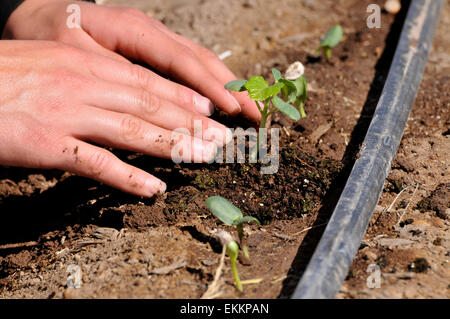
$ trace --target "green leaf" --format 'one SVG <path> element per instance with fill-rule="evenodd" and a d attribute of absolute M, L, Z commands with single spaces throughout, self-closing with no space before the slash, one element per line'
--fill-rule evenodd
<path fill-rule="evenodd" d="M 278 82 L 282 77 L 282 75 L 280 71 L 275 68 L 272 68 L 272 73 L 274 77 L 275 82 Z"/>
<path fill-rule="evenodd" d="M 239 92 L 246 91 L 246 89 L 245 85 L 247 82 L 247 80 L 235 80 L 228 82 L 225 86 L 225 88 L 228 90 L 235 91 Z"/>
<path fill-rule="evenodd" d="M 249 91 L 254 90 L 261 90 L 268 87 L 269 86 L 268 84 L 262 76 L 252 76 L 245 84 L 245 86 Z"/>
<path fill-rule="evenodd" d="M 234 225 L 239 225 L 244 223 L 248 223 L 253 221 L 258 225 L 260 225 L 260 223 L 258 219 L 254 217 L 250 216 L 245 216 L 238 220 L 235 220 L 233 224 Z"/>
<path fill-rule="evenodd" d="M 272 102 L 275 107 L 283 113 L 292 119 L 297 121 L 300 119 L 300 115 L 298 110 L 296 108 L 289 104 L 283 101 L 283 100 L 276 96 L 272 97 Z"/>
<path fill-rule="evenodd" d="M 295 104 L 296 105 L 299 111 L 301 118 L 305 118 L 306 114 L 303 105 L 307 98 L 307 81 L 305 77 L 301 75 L 301 77 L 295 80 L 294 83 L 295 84 L 298 91 L 297 94 L 294 105 Z"/>
<path fill-rule="evenodd" d="M 296 88 L 296 96 L 297 100 L 300 99 L 301 101 L 305 101 L 307 97 L 307 83 L 306 79 L 302 74 L 302 76 L 293 81 L 292 81 Z"/>
<path fill-rule="evenodd" d="M 285 84 L 279 83 L 275 83 L 274 85 L 270 86 L 269 87 L 267 83 L 262 77 L 258 77 L 261 78 L 263 82 L 262 83 L 260 79 L 253 81 L 251 84 L 250 82 L 252 79 L 257 77 L 251 77 L 249 81 L 247 82 L 246 87 L 248 89 L 249 95 L 250 98 L 257 101 L 263 101 L 278 94 L 283 86 Z M 267 86 L 264 86 L 264 82 L 267 85 Z"/>
<path fill-rule="evenodd" d="M 242 219 L 243 215 L 240 209 L 238 208 L 226 199 L 220 196 L 213 196 L 206 199 L 206 204 L 209 210 L 220 220 L 224 223 L 228 225 L 232 225 L 237 220 Z"/>
<path fill-rule="evenodd" d="M 325 37 L 320 43 L 320 47 L 323 48 L 332 48 L 336 46 L 341 40 L 343 33 L 342 27 L 339 25 L 335 25 L 328 31 Z"/>
<path fill-rule="evenodd" d="M 282 91 L 282 95 L 284 99 L 288 101 L 290 103 L 294 103 L 296 99 L 297 95 L 297 88 L 294 82 L 295 81 L 288 80 L 283 78 L 279 80 L 279 82 L 284 84 L 284 85 L 281 91 Z"/>

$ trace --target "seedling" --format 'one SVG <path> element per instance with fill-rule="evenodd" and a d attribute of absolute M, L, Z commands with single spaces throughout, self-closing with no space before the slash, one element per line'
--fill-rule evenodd
<path fill-rule="evenodd" d="M 242 211 L 226 199 L 220 196 L 213 196 L 206 199 L 206 204 L 209 210 L 220 220 L 226 225 L 235 226 L 237 230 L 244 255 L 247 258 L 249 258 L 248 248 L 243 243 L 244 237 L 243 224 L 252 222 L 253 220 L 256 224 L 260 225 L 259 220 L 254 217 L 248 216 L 243 216 Z"/>
<path fill-rule="evenodd" d="M 224 232 L 220 234 L 218 234 L 218 236 L 223 246 L 225 246 L 227 255 L 229 256 L 231 265 L 232 272 L 235 283 L 236 288 L 240 291 L 242 292 L 243 290 L 241 281 L 238 273 L 237 266 L 237 260 L 239 253 L 239 247 L 236 241 L 232 239 L 232 237 L 228 232 Z"/>
<path fill-rule="evenodd" d="M 343 33 L 342 27 L 340 25 L 336 25 L 329 29 L 329 30 L 326 35 L 320 43 L 319 47 L 318 47 L 317 51 L 323 50 L 328 61 L 331 57 L 331 49 L 335 47 L 341 40 Z"/>
<path fill-rule="evenodd" d="M 291 79 L 283 78 L 280 71 L 274 68 L 272 72 L 275 82 L 271 87 L 262 76 L 253 76 L 248 80 L 236 80 L 226 83 L 225 88 L 231 91 L 241 92 L 246 91 L 248 92 L 250 99 L 254 100 L 257 107 L 261 115 L 260 130 L 266 127 L 267 118 L 276 111 L 280 111 L 292 119 L 296 121 L 306 116 L 303 106 L 307 96 L 307 83 L 304 75 L 300 75 L 295 79 Z M 260 134 L 258 134 L 258 138 L 256 152 L 260 147 Z M 281 98 L 277 95 L 281 93 Z M 295 104 L 295 107 L 290 104 Z"/>

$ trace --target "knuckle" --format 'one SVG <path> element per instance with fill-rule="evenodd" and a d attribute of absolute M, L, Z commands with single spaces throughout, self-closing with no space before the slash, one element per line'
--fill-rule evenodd
<path fill-rule="evenodd" d="M 97 176 L 97 177 L 103 174 L 108 168 L 109 164 L 110 164 L 112 155 L 109 152 L 105 150 L 99 150 L 92 153 L 87 157 L 85 165 L 87 170 L 86 174 L 93 176 Z"/>
<path fill-rule="evenodd" d="M 153 80 L 150 72 L 144 68 L 136 65 L 131 65 L 131 73 L 133 77 L 141 87 L 141 88 L 146 89 L 151 89 L 152 87 Z"/>
<path fill-rule="evenodd" d="M 145 115 L 150 115 L 150 116 L 155 114 L 158 113 L 161 107 L 161 102 L 159 98 L 155 95 L 148 92 L 149 91 L 142 90 L 140 94 L 139 101 L 140 106 L 141 104 L 142 113 Z"/>
<path fill-rule="evenodd" d="M 51 84 L 50 82 L 51 87 L 60 86 L 68 87 L 71 90 L 77 90 L 82 88 L 86 83 L 86 78 L 79 74 L 68 68 L 60 68 L 51 74 Z"/>
<path fill-rule="evenodd" d="M 60 113 L 64 113 L 68 110 L 67 105 L 64 101 L 59 99 L 45 98 L 44 97 L 40 99 L 39 112 L 49 117 L 56 115 L 57 116 L 62 114 Z"/>
<path fill-rule="evenodd" d="M 120 123 L 120 135 L 121 139 L 127 142 L 138 139 L 143 137 L 143 126 L 142 121 L 137 118 L 133 116 L 128 115 L 124 115 L 121 120 Z"/>
<path fill-rule="evenodd" d="M 83 91 L 88 86 L 92 84 L 90 79 L 67 68 L 57 68 L 59 69 L 48 71 L 45 75 L 40 78 L 40 87 L 51 88 L 48 90 L 41 91 L 39 96 L 37 97 L 39 102 L 38 106 L 41 112 L 49 111 L 50 113 L 66 110 L 68 106 L 77 102 L 79 92 Z"/>
<path fill-rule="evenodd" d="M 181 105 L 188 106 L 192 106 L 196 103 L 195 98 L 197 94 L 192 91 L 193 90 L 183 88 L 179 88 L 174 91 L 175 96 L 175 100 Z"/>
<path fill-rule="evenodd" d="M 81 59 L 84 59 L 86 55 L 83 50 L 81 50 L 73 46 L 69 45 L 62 44 L 57 47 L 57 52 L 61 58 L 65 61 L 70 60 L 72 61 L 75 60 L 77 61 Z"/>

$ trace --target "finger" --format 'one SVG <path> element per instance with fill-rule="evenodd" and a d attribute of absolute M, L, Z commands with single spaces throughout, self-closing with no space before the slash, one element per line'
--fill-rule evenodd
<path fill-rule="evenodd" d="M 132 63 L 124 57 L 104 47 L 98 43 L 88 34 L 84 30 L 80 29 L 71 29 L 71 32 L 62 34 L 64 35 L 58 39 L 59 41 L 67 44 L 72 45 L 81 49 L 87 51 L 106 57 L 114 59 L 115 60 L 129 64 Z"/>
<path fill-rule="evenodd" d="M 185 162 L 212 162 L 215 158 L 217 147 L 216 143 L 205 141 L 196 137 L 188 136 L 190 132 L 186 129 L 178 129 L 175 131 L 170 131 L 144 121 L 132 115 L 119 113 L 101 109 L 94 107 L 85 107 L 82 111 L 80 116 L 76 117 L 72 120 L 71 129 L 75 137 L 85 140 L 89 140 L 104 145 L 127 150 L 138 152 L 157 157 L 176 159 Z"/>
<path fill-rule="evenodd" d="M 98 181 L 126 192 L 141 196 L 150 197 L 158 193 L 164 193 L 166 189 L 166 184 L 157 178 L 146 172 L 123 162 L 110 152 L 102 148 L 94 146 L 71 137 L 65 137 L 62 142 L 62 146 L 59 151 L 63 154 L 62 161 L 57 168 L 75 173 Z"/>
<path fill-rule="evenodd" d="M 116 16 L 118 20 L 113 23 L 107 33 L 98 26 L 86 26 L 89 32 L 96 40 L 103 39 L 100 43 L 113 51 L 117 51 L 126 56 L 137 60 L 144 61 L 160 72 L 167 74 L 181 81 L 208 98 L 221 109 L 232 115 L 240 114 L 241 108 L 239 103 L 223 86 L 198 59 L 191 49 L 175 41 L 156 28 L 151 27 L 145 14 L 134 11 L 125 11 L 114 8 L 109 8 L 112 15 Z M 94 19 L 94 13 L 98 11 L 98 15 L 108 15 L 98 8 L 94 10 L 89 10 L 87 20 Z M 134 12 L 129 14 L 123 12 Z"/>
<path fill-rule="evenodd" d="M 236 76 L 229 70 L 220 58 L 211 51 L 199 45 L 191 40 L 173 32 L 162 23 L 155 19 L 152 23 L 165 34 L 181 44 L 186 46 L 191 49 L 206 66 L 211 73 L 224 85 L 230 81 L 236 80 Z M 252 120 L 259 122 L 261 118 L 261 115 L 255 103 L 249 98 L 247 93 L 232 92 L 231 94 L 236 98 L 242 107 L 242 114 Z"/>
<path fill-rule="evenodd" d="M 85 64 L 91 74 L 101 79 L 109 82 L 132 86 L 138 89 L 142 89 L 152 93 L 152 94 L 190 111 L 198 113 L 207 116 L 213 115 L 214 110 L 214 106 L 210 100 L 191 89 L 168 80 L 147 69 L 138 65 L 121 63 L 112 59 L 105 59 L 97 55 L 92 55 Z"/>
<path fill-rule="evenodd" d="M 159 127 L 169 130 L 174 130 L 180 128 L 188 129 L 190 135 L 203 139 L 215 142 L 218 146 L 222 146 L 230 142 L 232 138 L 232 133 L 227 127 L 211 119 L 180 107 L 145 90 L 114 83 L 102 82 L 88 86 L 83 92 L 85 95 L 85 103 L 94 106 L 116 112 L 132 114 L 142 119 Z"/>

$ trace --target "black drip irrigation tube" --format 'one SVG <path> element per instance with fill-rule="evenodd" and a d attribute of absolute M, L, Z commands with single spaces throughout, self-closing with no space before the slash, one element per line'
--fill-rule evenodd
<path fill-rule="evenodd" d="M 444 0 L 413 0 L 410 5 L 389 73 L 361 149 L 359 157 L 356 161 L 332 215 L 316 249 L 291 298 L 334 298 L 348 273 L 351 264 L 370 221 L 374 209 L 380 197 L 385 180 L 390 170 L 393 159 L 398 149 L 408 117 L 415 99 L 423 74 L 437 23 Z"/>

